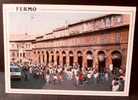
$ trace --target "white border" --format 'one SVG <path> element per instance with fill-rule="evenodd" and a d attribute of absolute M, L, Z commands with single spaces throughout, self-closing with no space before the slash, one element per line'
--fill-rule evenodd
<path fill-rule="evenodd" d="M 128 96 L 129 94 L 130 77 L 131 71 L 132 55 L 133 47 L 134 29 L 135 23 L 136 7 L 130 7 L 112 6 L 93 6 L 69 5 L 49 5 L 31 4 L 3 4 L 3 16 L 4 34 L 4 48 L 5 66 L 5 80 L 6 86 L 5 84 L 6 93 L 15 93 L 34 94 L 43 94 L 62 95 L 84 95 L 107 96 Z M 8 15 L 6 15 L 10 12 L 16 12 L 16 6 L 21 7 L 27 6 L 32 7 L 37 7 L 37 12 L 62 12 L 64 13 L 66 11 L 74 13 L 76 12 L 85 13 L 97 13 L 112 14 L 110 13 L 117 14 L 129 14 L 130 16 L 130 23 L 129 32 L 128 49 L 129 47 L 127 54 L 126 73 L 126 77 L 124 91 L 119 92 L 105 91 L 87 91 L 69 90 L 53 90 L 29 89 L 12 89 L 10 86 L 10 77 L 9 58 L 9 44 L 8 25 L 7 27 L 8 19 Z"/>

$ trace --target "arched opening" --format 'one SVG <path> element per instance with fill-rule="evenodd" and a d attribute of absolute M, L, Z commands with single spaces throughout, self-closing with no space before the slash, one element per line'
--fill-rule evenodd
<path fill-rule="evenodd" d="M 120 52 L 118 51 L 113 51 L 112 54 L 112 59 L 113 69 L 119 68 L 118 69 L 121 67 L 122 60 L 122 56 Z"/>
<path fill-rule="evenodd" d="M 69 65 L 72 66 L 73 66 L 74 59 L 73 54 L 73 52 L 71 50 L 69 53 Z"/>
<path fill-rule="evenodd" d="M 40 54 L 38 59 L 40 59 L 38 61 L 40 65 L 41 61 Z"/>
<path fill-rule="evenodd" d="M 99 51 L 98 54 L 98 64 L 99 72 L 102 73 L 104 72 L 106 64 L 105 53 L 103 51 Z"/>
<path fill-rule="evenodd" d="M 46 54 L 47 58 L 47 65 L 49 62 L 49 54 L 47 50 Z"/>
<path fill-rule="evenodd" d="M 45 62 L 45 58 L 44 51 L 42 51 L 42 60 L 44 64 Z"/>
<path fill-rule="evenodd" d="M 80 67 L 81 68 L 82 68 L 82 64 L 83 60 L 82 52 L 80 51 L 77 52 L 78 59 L 78 63 Z"/>
<path fill-rule="evenodd" d="M 87 51 L 87 67 L 93 67 L 93 61 L 92 52 L 91 51 Z"/>
<path fill-rule="evenodd" d="M 65 51 L 62 52 L 63 58 L 63 67 L 66 63 L 66 55 Z"/>
<path fill-rule="evenodd" d="M 52 50 L 51 53 L 51 62 L 54 63 L 54 54 Z"/>
<path fill-rule="evenodd" d="M 57 65 L 59 65 L 59 61 L 60 57 L 59 56 L 59 52 L 57 50 L 56 55 Z"/>
<path fill-rule="evenodd" d="M 23 52 L 23 58 L 25 58 L 26 54 L 25 56 L 25 52 Z"/>
<path fill-rule="evenodd" d="M 38 50 L 38 61 L 39 65 L 41 61 L 40 55 L 40 52 Z"/>

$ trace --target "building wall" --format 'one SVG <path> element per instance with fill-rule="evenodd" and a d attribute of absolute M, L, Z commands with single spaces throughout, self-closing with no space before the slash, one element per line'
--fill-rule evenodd
<path fill-rule="evenodd" d="M 87 64 L 87 52 L 90 51 L 92 52 L 93 58 L 93 66 L 97 66 L 98 53 L 99 51 L 103 51 L 105 53 L 106 61 L 106 67 L 107 67 L 113 62 L 109 62 L 111 61 L 111 53 L 114 51 L 118 51 L 121 53 L 122 57 L 122 65 L 125 66 L 126 62 L 127 51 L 128 37 L 128 28 L 124 28 L 120 29 L 116 29 L 111 31 L 102 31 L 97 33 L 93 33 L 86 35 L 67 38 L 58 39 L 58 40 L 38 42 L 34 44 L 33 52 L 35 52 L 34 57 L 35 55 L 35 59 L 34 62 L 36 63 L 47 64 L 47 56 L 46 52 L 50 53 L 49 54 L 49 62 L 52 62 L 52 56 L 54 56 L 54 63 L 57 64 L 57 56 L 56 52 L 58 51 L 59 52 L 60 64 L 64 65 L 63 64 L 63 56 L 62 52 L 64 51 L 66 54 L 66 61 L 68 66 L 70 61 L 69 59 L 70 55 L 69 52 L 72 51 L 73 53 L 74 61 L 72 62 L 77 63 L 78 61 L 78 56 L 77 52 L 80 51 L 81 51 L 83 59 L 82 62 L 82 66 L 86 66 Z M 118 39 L 115 38 L 120 38 Z M 43 57 L 44 55 L 44 59 Z M 52 52 L 54 53 L 51 53 Z"/>
<path fill-rule="evenodd" d="M 84 21 L 66 26 L 66 27 L 61 30 L 57 30 L 45 35 L 40 38 L 36 38 L 34 42 L 30 42 L 31 48 L 28 49 L 27 47 L 23 49 L 23 48 L 17 49 L 13 48 L 16 50 L 11 49 L 12 52 L 17 52 L 21 49 L 25 52 L 26 58 L 27 59 L 31 59 L 31 62 L 35 64 L 47 64 L 52 62 L 52 63 L 56 64 L 59 62 L 59 64 L 63 65 L 64 63 L 62 62 L 66 61 L 66 65 L 70 65 L 71 59 L 69 58 L 73 57 L 73 64 L 75 63 L 79 63 L 78 58 L 80 61 L 80 55 L 82 58 L 82 66 L 88 66 L 88 59 L 92 59 L 91 62 L 93 61 L 92 65 L 98 69 L 99 67 L 99 57 L 101 51 L 104 56 L 106 66 L 104 67 L 109 67 L 109 65 L 113 63 L 113 52 L 116 51 L 120 54 L 122 59 L 121 64 L 120 66 L 125 69 L 127 53 L 128 40 L 129 20 L 129 16 L 127 15 L 112 15 L 108 16 L 108 15 L 103 17 L 86 21 Z M 63 57 L 64 59 L 66 56 L 66 60 L 63 61 Z M 20 45 L 23 45 L 23 42 L 21 42 Z M 17 44 L 19 42 L 15 42 L 17 46 Z M 29 42 L 25 42 L 24 45 L 27 43 Z"/>
<path fill-rule="evenodd" d="M 32 43 L 27 41 L 19 41 L 21 42 L 15 41 L 11 41 L 10 44 L 10 59 L 11 63 L 14 62 L 29 62 L 27 61 L 33 59 L 31 58 L 32 48 Z"/>

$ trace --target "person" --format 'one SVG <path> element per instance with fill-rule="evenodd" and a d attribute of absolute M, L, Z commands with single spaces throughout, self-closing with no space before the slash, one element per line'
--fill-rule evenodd
<path fill-rule="evenodd" d="M 105 80 L 108 81 L 109 80 L 109 76 L 107 72 L 105 74 Z"/>
<path fill-rule="evenodd" d="M 112 87 L 112 91 L 119 91 L 119 86 L 120 88 L 119 83 L 120 82 L 115 81 Z"/>
<path fill-rule="evenodd" d="M 77 74 L 75 76 L 75 86 L 79 86 L 79 73 L 77 71 Z"/>
<path fill-rule="evenodd" d="M 71 67 L 68 72 L 69 80 L 72 80 L 73 74 L 71 70 Z"/>
<path fill-rule="evenodd" d="M 59 84 L 61 84 L 63 80 L 63 75 L 62 71 L 58 73 L 58 80 Z"/>
<path fill-rule="evenodd" d="M 32 67 L 29 68 L 29 73 L 32 74 Z"/>
<path fill-rule="evenodd" d="M 99 74 L 95 69 L 93 77 L 94 78 L 94 82 L 96 85 L 99 75 Z"/>
<path fill-rule="evenodd" d="M 120 85 L 119 78 L 115 77 L 114 77 L 112 81 L 112 91 L 119 91 L 120 87 Z"/>
<path fill-rule="evenodd" d="M 57 79 L 58 81 L 58 78 L 55 72 L 53 75 L 53 83 L 55 86 Z"/>
<path fill-rule="evenodd" d="M 110 64 L 109 67 L 110 72 L 114 71 L 113 70 L 113 64 Z"/>
<path fill-rule="evenodd" d="M 40 79 L 43 79 L 43 71 L 41 67 L 39 71 Z"/>
<path fill-rule="evenodd" d="M 84 85 L 83 84 L 84 77 L 82 71 L 80 71 L 79 77 L 79 81 L 80 85 Z"/>
<path fill-rule="evenodd" d="M 23 73 L 24 71 L 25 80 L 27 81 L 29 79 L 28 74 L 28 70 L 26 66 L 24 66 Z"/>
<path fill-rule="evenodd" d="M 50 82 L 50 79 L 49 70 L 46 72 L 45 79 L 47 84 L 51 83 Z"/>

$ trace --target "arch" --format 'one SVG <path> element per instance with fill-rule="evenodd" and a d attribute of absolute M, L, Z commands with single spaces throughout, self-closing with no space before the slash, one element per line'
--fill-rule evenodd
<path fill-rule="evenodd" d="M 62 51 L 63 61 L 63 66 L 66 65 L 66 52 L 64 51 Z"/>
<path fill-rule="evenodd" d="M 80 64 L 80 68 L 82 68 L 83 59 L 82 52 L 81 51 L 77 51 L 78 61 L 79 66 Z"/>
<path fill-rule="evenodd" d="M 112 59 L 122 59 L 122 54 L 120 53 L 121 52 L 116 50 L 111 53 L 112 55 Z"/>
<path fill-rule="evenodd" d="M 87 58 L 87 67 L 93 67 L 93 59 L 92 52 L 90 50 L 86 52 Z"/>
<path fill-rule="evenodd" d="M 56 54 L 59 54 L 59 51 L 56 51 Z"/>
<path fill-rule="evenodd" d="M 47 50 L 46 52 L 47 64 L 49 63 L 49 52 Z"/>
<path fill-rule="evenodd" d="M 45 63 L 45 56 L 43 52 L 42 57 L 43 63 Z"/>
<path fill-rule="evenodd" d="M 74 60 L 73 52 L 71 51 L 69 51 L 69 65 L 72 66 L 73 66 Z"/>
<path fill-rule="evenodd" d="M 118 68 L 120 68 L 122 63 L 122 54 L 120 53 L 121 52 L 116 50 L 111 53 L 112 57 L 111 56 L 112 59 L 113 69 Z"/>
<path fill-rule="evenodd" d="M 38 54 L 40 54 L 40 51 L 37 51 Z"/>
<path fill-rule="evenodd" d="M 60 58 L 59 51 L 56 51 L 56 62 L 58 66 L 59 64 L 59 60 Z"/>
<path fill-rule="evenodd" d="M 38 63 L 42 62 L 41 61 L 40 55 L 40 51 L 37 51 L 38 55 Z"/>
<path fill-rule="evenodd" d="M 26 56 L 24 51 L 23 53 L 23 57 L 25 57 Z"/>
<path fill-rule="evenodd" d="M 73 56 L 73 52 L 71 51 L 69 51 L 69 56 Z"/>
<path fill-rule="evenodd" d="M 44 54 L 44 51 L 41 51 L 42 54 Z"/>
<path fill-rule="evenodd" d="M 66 54 L 65 51 L 62 51 L 62 54 Z"/>
<path fill-rule="evenodd" d="M 54 52 L 52 51 L 50 51 L 51 61 L 53 64 L 54 62 Z"/>
<path fill-rule="evenodd" d="M 35 54 L 36 54 L 36 51 L 32 52 Z"/>
<path fill-rule="evenodd" d="M 87 54 L 91 54 L 93 53 L 89 50 L 85 53 Z"/>
<path fill-rule="evenodd" d="M 41 63 L 41 59 L 39 54 L 38 60 L 39 64 Z"/>
<path fill-rule="evenodd" d="M 99 51 L 98 54 L 98 60 L 101 62 L 105 60 L 105 52 L 103 51 Z"/>
<path fill-rule="evenodd" d="M 77 51 L 77 55 L 80 56 L 82 56 L 82 52 L 81 51 Z"/>
<path fill-rule="evenodd" d="M 106 63 L 105 59 L 106 61 L 105 56 L 105 52 L 103 51 L 99 51 L 98 54 L 98 68 L 100 73 L 106 72 L 105 71 Z"/>
<path fill-rule="evenodd" d="M 49 53 L 54 54 L 54 52 L 52 51 Z"/>

